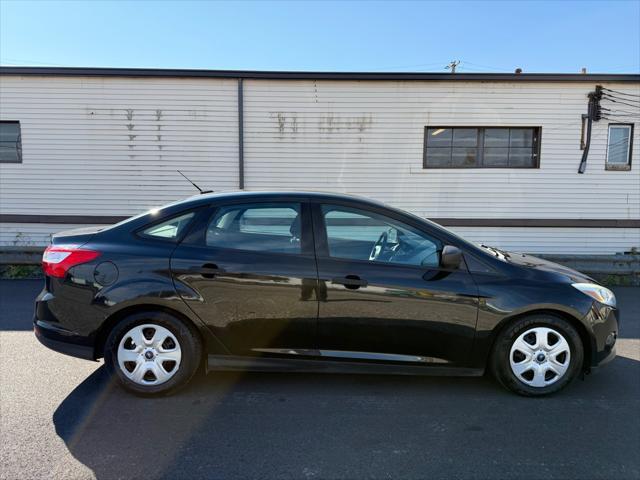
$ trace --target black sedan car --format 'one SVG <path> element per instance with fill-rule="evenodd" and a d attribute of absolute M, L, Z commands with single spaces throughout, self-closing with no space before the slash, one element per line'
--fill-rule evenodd
<path fill-rule="evenodd" d="M 38 340 L 54 350 L 92 360 L 103 357 L 108 370 L 130 391 L 142 395 L 167 394 L 186 384 L 199 368 L 231 370 L 378 373 L 422 375 L 481 375 L 489 369 L 501 384 L 519 394 L 535 396 L 559 391 L 576 377 L 614 358 L 618 324 L 614 293 L 579 272 L 534 257 L 473 244 L 434 223 L 380 203 L 345 195 L 304 192 L 236 192 L 202 195 L 153 210 L 110 227 L 74 230 L 56 234 L 44 254 L 45 287 L 36 300 L 34 329 Z"/>

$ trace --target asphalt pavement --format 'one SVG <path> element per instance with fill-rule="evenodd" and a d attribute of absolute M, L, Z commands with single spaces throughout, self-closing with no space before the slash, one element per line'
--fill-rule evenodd
<path fill-rule="evenodd" d="M 623 313 L 618 358 L 596 374 L 577 381 L 556 396 L 540 399 L 521 398 L 503 390 L 489 378 L 451 378 L 282 374 L 213 374 L 198 377 L 191 385 L 174 396 L 160 399 L 144 399 L 129 395 L 110 382 L 101 363 L 75 359 L 48 350 L 37 342 L 31 331 L 32 304 L 42 281 L 0 281 L 0 479 L 38 478 L 81 479 L 229 478 L 233 479 L 422 478 L 640 479 L 640 288 L 618 288 L 616 292 Z"/>

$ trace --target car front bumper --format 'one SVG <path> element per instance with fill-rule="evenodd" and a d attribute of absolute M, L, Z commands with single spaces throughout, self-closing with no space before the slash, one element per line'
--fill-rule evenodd
<path fill-rule="evenodd" d="M 585 319 L 587 324 L 590 326 L 593 333 L 592 338 L 592 350 L 591 361 L 589 367 L 593 368 L 605 365 L 614 359 L 616 355 L 616 343 L 619 332 L 619 312 L 617 309 L 594 302 L 590 312 Z"/>

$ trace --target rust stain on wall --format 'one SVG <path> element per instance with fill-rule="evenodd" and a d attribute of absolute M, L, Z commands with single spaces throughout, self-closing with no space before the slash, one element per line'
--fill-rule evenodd
<path fill-rule="evenodd" d="M 350 131 L 362 133 L 371 127 L 373 123 L 373 118 L 372 114 L 365 114 L 357 116 L 338 116 L 332 113 L 328 113 L 320 117 L 319 124 L 319 129 L 321 133 L 348 132 Z"/>
<path fill-rule="evenodd" d="M 286 118 L 286 117 L 283 112 L 278 112 L 277 115 L 278 125 L 278 129 L 281 135 L 283 135 L 285 130 Z"/>
<path fill-rule="evenodd" d="M 355 116 L 342 116 L 331 113 L 327 113 L 321 115 L 318 121 L 318 129 L 320 133 L 328 134 L 332 134 L 340 132 L 349 132 L 362 133 L 370 129 L 373 123 L 373 115 L 369 113 Z M 273 112 L 269 112 L 269 116 L 277 122 L 277 129 L 279 137 L 281 138 L 288 134 L 294 136 L 303 132 L 305 124 L 298 119 L 299 112 L 290 112 L 277 111 Z M 362 141 L 362 136 L 359 140 Z"/>

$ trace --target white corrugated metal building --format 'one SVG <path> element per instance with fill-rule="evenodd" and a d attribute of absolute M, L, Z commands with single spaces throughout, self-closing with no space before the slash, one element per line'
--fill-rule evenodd
<path fill-rule="evenodd" d="M 178 168 L 203 187 L 216 190 L 302 189 L 346 192 L 371 197 L 438 221 L 472 240 L 514 250 L 536 253 L 609 254 L 640 249 L 640 75 L 504 74 L 402 74 L 307 73 L 1 67 L 0 76 L 0 246 L 44 246 L 52 232 L 83 225 L 107 223 L 195 193 L 192 187 L 175 172 Z M 590 92 L 597 92 L 591 138 L 584 175 L 577 172 L 585 150 Z"/>

